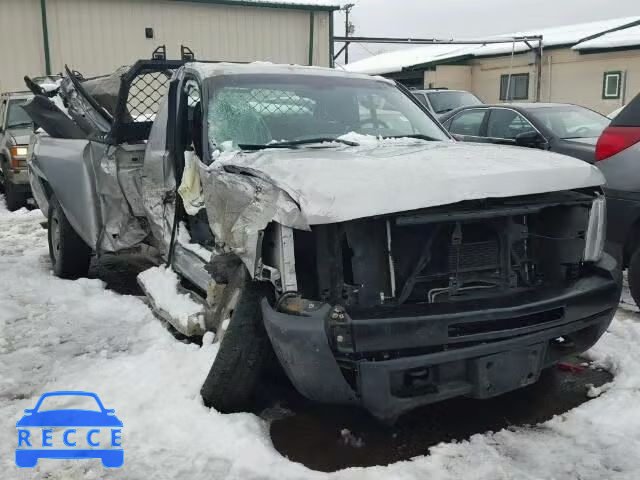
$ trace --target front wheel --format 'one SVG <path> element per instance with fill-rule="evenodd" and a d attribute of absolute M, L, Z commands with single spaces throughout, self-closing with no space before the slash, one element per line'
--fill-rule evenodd
<path fill-rule="evenodd" d="M 49 201 L 48 224 L 48 240 L 50 257 L 53 265 L 53 270 L 55 275 L 61 278 L 70 279 L 76 279 L 87 275 L 91 258 L 91 250 L 75 231 L 68 221 L 62 208 L 56 198 L 52 195 Z"/>
<path fill-rule="evenodd" d="M 249 403 L 270 358 L 271 346 L 262 321 L 260 301 L 269 295 L 269 286 L 263 283 L 252 281 L 246 269 L 242 266 L 235 272 L 225 290 L 216 314 L 220 323 L 215 337 L 219 344 L 219 349 L 209 373 L 201 389 L 201 394 L 206 405 L 224 413 L 243 411 Z"/>

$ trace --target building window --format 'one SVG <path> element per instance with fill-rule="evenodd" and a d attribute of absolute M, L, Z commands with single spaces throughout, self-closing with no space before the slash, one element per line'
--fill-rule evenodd
<path fill-rule="evenodd" d="M 529 97 L 529 73 L 524 73 L 522 74 L 509 74 L 501 75 L 500 92 L 500 100 L 506 101 L 511 100 L 527 100 Z"/>
<path fill-rule="evenodd" d="M 603 99 L 619 99 L 621 95 L 622 74 L 619 70 L 614 72 L 605 72 L 603 82 Z"/>

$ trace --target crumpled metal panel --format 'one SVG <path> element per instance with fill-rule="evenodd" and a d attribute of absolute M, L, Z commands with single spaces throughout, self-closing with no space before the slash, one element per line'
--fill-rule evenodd
<path fill-rule="evenodd" d="M 174 219 L 174 207 L 176 186 L 174 164 L 166 148 L 166 142 L 168 111 L 168 102 L 164 101 L 153 124 L 147 144 L 142 172 L 142 189 L 143 205 L 152 235 L 154 246 L 161 252 L 167 254 L 169 247 L 172 227 Z"/>
<path fill-rule="evenodd" d="M 91 154 L 95 169 L 97 191 L 100 201 L 103 228 L 99 240 L 99 250 L 113 252 L 137 246 L 147 237 L 148 232 L 136 216 L 130 203 L 135 204 L 137 199 L 142 198 L 134 177 L 140 173 L 134 169 L 120 170 L 118 156 L 121 151 L 121 147 L 108 146 L 91 142 Z"/>
<path fill-rule="evenodd" d="M 91 96 L 113 116 L 115 112 L 118 100 L 121 83 L 121 77 L 129 71 L 130 66 L 122 66 L 109 75 L 88 79 L 81 83 L 87 93 Z"/>
<path fill-rule="evenodd" d="M 130 168 L 119 169 L 117 160 L 118 152 L 121 148 L 87 140 L 56 139 L 40 133 L 35 141 L 31 161 L 31 168 L 50 185 L 71 225 L 85 243 L 98 252 L 113 252 L 130 248 L 139 245 L 148 235 L 148 230 L 134 211 L 142 212 L 140 169 Z"/>
<path fill-rule="evenodd" d="M 204 192 L 204 200 L 210 226 L 218 245 L 225 253 L 232 252 L 239 256 L 253 276 L 255 274 L 260 232 L 265 229 L 270 222 L 274 221 L 288 227 L 306 230 L 310 229 L 298 206 L 288 194 L 271 183 L 260 178 L 227 170 L 223 165 L 214 162 L 210 167 L 200 164 L 200 174 Z"/>
<path fill-rule="evenodd" d="M 307 222 L 312 225 L 344 222 L 355 219 L 451 204 L 466 200 L 508 197 L 574 189 L 602 185 L 605 179 L 596 167 L 580 160 L 549 152 L 531 149 L 459 142 L 429 142 L 413 139 L 399 139 L 379 140 L 363 136 L 361 145 L 357 147 L 337 145 L 327 148 L 267 149 L 255 152 L 241 152 L 216 159 L 214 163 L 223 163 L 227 169 L 231 168 L 258 176 L 286 191 L 300 206 Z"/>
<path fill-rule="evenodd" d="M 103 135 L 111 131 L 111 124 L 104 119 L 88 102 L 83 96 L 78 93 L 69 77 L 65 77 L 62 81 L 59 92 L 59 94 L 62 98 L 69 114 L 76 123 L 86 134 Z"/>

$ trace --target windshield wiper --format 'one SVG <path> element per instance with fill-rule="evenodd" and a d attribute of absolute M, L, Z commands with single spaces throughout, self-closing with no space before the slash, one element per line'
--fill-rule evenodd
<path fill-rule="evenodd" d="M 419 139 L 429 141 L 438 141 L 440 140 L 427 135 L 421 134 L 406 134 L 408 135 L 403 135 L 385 136 L 381 138 L 388 139 L 395 139 L 408 138 Z"/>
<path fill-rule="evenodd" d="M 271 148 L 293 148 L 304 145 L 329 142 L 335 142 L 350 146 L 359 146 L 359 143 L 338 138 L 328 137 L 321 137 L 317 138 L 299 140 L 275 142 L 267 144 L 238 144 L 239 147 L 244 150 L 259 150 Z"/>

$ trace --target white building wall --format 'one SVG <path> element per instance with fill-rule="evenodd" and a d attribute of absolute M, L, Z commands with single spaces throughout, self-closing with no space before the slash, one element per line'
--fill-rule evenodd
<path fill-rule="evenodd" d="M 49 38 L 52 55 L 52 69 L 59 72 L 65 63 L 87 76 L 106 73 L 123 64 L 129 64 L 140 58 L 148 58 L 156 46 L 166 44 L 169 58 L 179 58 L 180 44 L 190 47 L 199 59 L 244 62 L 259 60 L 286 63 L 308 64 L 309 54 L 310 11 L 222 5 L 164 0 L 104 0 L 98 1 L 76 0 L 48 0 Z M 314 60 L 328 66 L 328 57 L 321 50 L 329 51 L 328 13 L 316 12 Z M 154 28 L 154 39 L 145 39 L 145 27 Z M 326 17 L 326 29 L 322 17 Z"/>
<path fill-rule="evenodd" d="M 328 67 L 330 63 L 329 24 L 330 12 L 289 9 L 226 5 L 168 0 L 46 0 L 52 74 L 61 72 L 66 64 L 88 77 L 108 73 L 120 66 L 130 64 L 140 58 L 148 58 L 157 46 L 166 44 L 168 58 L 179 58 L 181 44 L 190 47 L 199 59 L 247 62 L 256 60 L 307 65 L 309 62 L 310 22 L 314 18 L 313 64 Z M 23 88 L 22 77 L 26 74 L 36 76 L 45 74 L 44 51 L 40 5 L 40 0 L 0 0 L 0 90 Z M 145 38 L 145 27 L 153 27 L 154 39 Z M 5 65 L 16 65 L 7 73 Z"/>
<path fill-rule="evenodd" d="M 34 76 L 44 74 L 44 55 L 42 29 L 39 0 L 0 0 L 0 91 L 11 90 L 27 90 L 23 80 L 24 75 L 28 74 Z"/>

